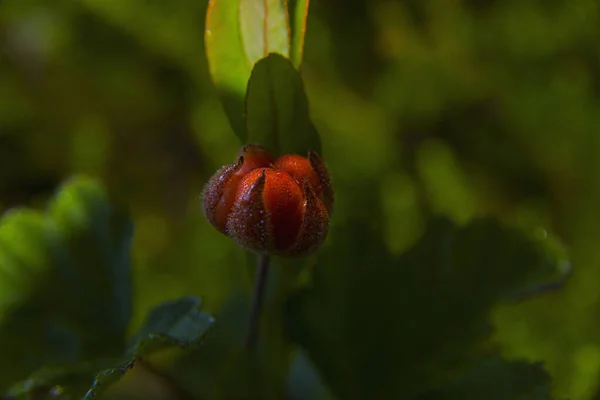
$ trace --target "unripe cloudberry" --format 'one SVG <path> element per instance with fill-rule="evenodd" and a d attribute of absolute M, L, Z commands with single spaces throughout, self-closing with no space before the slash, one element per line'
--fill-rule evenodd
<path fill-rule="evenodd" d="M 204 208 L 208 220 L 220 231 L 233 239 L 240 245 L 253 251 L 265 254 L 275 254 L 291 256 L 300 256 L 312 253 L 324 242 L 328 231 L 329 217 L 333 201 L 333 193 L 327 169 L 321 160 L 315 153 L 309 152 L 309 158 L 293 155 L 284 155 L 273 162 L 269 154 L 264 148 L 257 146 L 245 146 L 237 163 L 223 167 L 215 173 L 206 186 L 203 193 Z"/>
<path fill-rule="evenodd" d="M 331 214 L 333 203 L 333 191 L 328 172 L 325 165 L 321 159 L 316 153 L 309 151 L 308 158 L 293 154 L 289 154 L 281 156 L 275 161 L 274 166 L 277 169 L 286 172 L 292 176 L 296 181 L 301 182 L 302 178 L 306 178 L 314 190 L 316 194 L 323 203 L 329 213 Z"/>
<path fill-rule="evenodd" d="M 203 194 L 203 200 L 206 216 L 210 223 L 217 228 L 220 232 L 225 233 L 227 217 L 230 212 L 234 202 L 239 183 L 246 174 L 257 168 L 270 166 L 273 162 L 273 158 L 265 148 L 254 145 L 248 145 L 243 148 L 237 162 L 234 164 L 224 166 L 215 173 L 210 179 L 205 187 Z"/>

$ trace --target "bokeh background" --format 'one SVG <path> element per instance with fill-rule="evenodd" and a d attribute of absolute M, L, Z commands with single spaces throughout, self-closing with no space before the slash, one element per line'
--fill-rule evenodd
<path fill-rule="evenodd" d="M 600 399 L 600 128 L 600 4 L 595 0 L 315 0 L 311 6 L 302 71 L 314 121 L 322 136 L 325 157 L 336 185 L 339 204 L 333 224 L 351 214 L 385 213 L 386 246 L 399 254 L 418 238 L 429 216 L 443 212 L 462 222 L 477 215 L 490 214 L 520 226 L 557 236 L 570 251 L 574 273 L 565 289 L 528 302 L 496 310 L 497 336 L 506 356 L 542 360 L 555 379 L 556 396 L 585 400 Z M 201 214 L 199 195 L 205 181 L 218 167 L 233 160 L 241 146 L 231 130 L 209 79 L 202 41 L 207 0 L 0 0 L 0 211 L 23 205 L 41 207 L 62 181 L 79 172 L 103 180 L 115 201 L 128 207 L 135 222 L 135 315 L 130 329 L 138 328 L 148 310 L 158 302 L 188 294 L 202 294 L 208 311 L 217 311 L 235 287 L 248 282 L 242 254 L 233 243 L 210 227 Z M 371 189 L 380 210 L 344 206 L 345 199 Z"/>

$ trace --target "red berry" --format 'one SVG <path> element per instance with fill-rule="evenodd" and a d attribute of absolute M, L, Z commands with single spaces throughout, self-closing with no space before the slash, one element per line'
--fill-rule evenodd
<path fill-rule="evenodd" d="M 308 183 L 304 182 L 302 189 L 288 173 L 268 168 L 262 168 L 253 171 L 244 177 L 239 186 L 235 204 L 228 219 L 226 233 L 244 247 L 260 253 L 288 255 L 292 256 L 308 254 L 316 250 L 325 239 L 328 228 L 328 215 L 323 205 Z"/>
<path fill-rule="evenodd" d="M 240 156 L 244 157 L 244 163 L 242 168 L 238 172 L 238 174 L 243 176 L 255 169 L 263 167 L 270 167 L 274 160 L 270 153 L 267 149 L 263 147 L 258 145 L 251 144 L 245 146 L 242 150 Z"/>
<path fill-rule="evenodd" d="M 280 157 L 275 161 L 274 166 L 277 169 L 288 173 L 300 184 L 303 178 L 307 179 L 309 184 L 313 188 L 315 193 L 324 204 L 329 213 L 331 213 L 333 204 L 333 191 L 329 175 L 326 167 L 322 160 L 316 153 L 309 151 L 308 158 L 293 154 L 284 155 Z"/>
<path fill-rule="evenodd" d="M 297 182 L 301 182 L 302 178 L 306 178 L 319 197 L 322 191 L 319 177 L 312 167 L 308 158 L 293 154 L 282 155 L 282 156 L 275 160 L 274 167 L 279 170 L 286 172 L 294 178 Z"/>
<path fill-rule="evenodd" d="M 203 193 L 204 207 L 208 220 L 220 231 L 229 236 L 242 246 L 257 253 L 291 256 L 300 256 L 312 253 L 321 245 L 327 236 L 329 220 L 329 212 L 333 199 L 333 193 L 326 168 L 318 156 L 309 152 L 309 158 L 292 155 L 281 156 L 274 165 L 272 158 L 264 148 L 257 146 L 246 146 L 236 164 L 223 167 L 208 181 Z"/>
<path fill-rule="evenodd" d="M 261 167 L 267 167 L 272 164 L 273 159 L 266 148 L 255 145 L 248 145 L 243 148 L 240 154 L 238 161 L 234 164 L 224 166 L 213 175 L 205 187 L 203 193 L 203 199 L 206 216 L 210 223 L 217 228 L 220 232 L 225 233 L 226 222 L 234 202 L 239 183 L 244 176 L 251 171 Z"/>

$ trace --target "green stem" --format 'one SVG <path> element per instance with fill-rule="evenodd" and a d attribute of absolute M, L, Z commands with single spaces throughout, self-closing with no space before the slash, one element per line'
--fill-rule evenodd
<path fill-rule="evenodd" d="M 259 255 L 259 263 L 253 296 L 251 312 L 246 339 L 246 346 L 248 350 L 253 351 L 257 346 L 259 338 L 259 324 L 262 311 L 264 297 L 266 289 L 270 261 L 270 257 L 267 255 Z"/>

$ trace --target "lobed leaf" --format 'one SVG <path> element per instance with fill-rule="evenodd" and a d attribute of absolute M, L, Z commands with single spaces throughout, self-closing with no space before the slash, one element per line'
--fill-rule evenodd
<path fill-rule="evenodd" d="M 0 380 L 0 390 L 26 376 L 42 364 L 65 363 L 105 355 L 121 354 L 124 347 L 124 336 L 130 314 L 129 247 L 132 231 L 129 221 L 110 207 L 102 190 L 93 181 L 79 176 L 63 185 L 45 214 L 29 210 L 14 210 L 6 214 L 0 222 L 0 286 L 4 289 L 0 294 L 0 366 L 4 372 Z"/>
<path fill-rule="evenodd" d="M 201 310 L 201 300 L 196 297 L 183 297 L 183 298 L 158 305 L 152 310 L 140 332 L 135 336 L 129 349 L 121 359 L 107 359 L 76 364 L 68 367 L 44 368 L 35 373 L 28 379 L 15 385 L 8 391 L 7 396 L 14 399 L 25 398 L 34 394 L 41 396 L 62 395 L 86 399 L 93 399 L 103 393 L 106 389 L 119 380 L 142 359 L 151 355 L 156 352 L 170 348 L 179 348 L 190 349 L 200 344 L 205 334 L 214 322 L 212 317 L 207 313 Z"/>
<path fill-rule="evenodd" d="M 202 311 L 200 298 L 190 296 L 181 298 L 175 301 L 166 302 L 155 307 L 150 313 L 143 327 L 133 340 L 133 344 L 127 353 L 125 361 L 120 363 L 117 367 L 108 369 L 99 373 L 83 400 L 92 399 L 108 386 L 121 378 L 126 370 L 132 367 L 136 361 L 155 352 L 172 347 L 187 348 L 199 345 L 204 336 L 215 321 L 208 313 Z"/>
<path fill-rule="evenodd" d="M 245 346 L 245 337 L 250 308 L 246 293 L 235 291 L 229 299 L 221 309 L 215 312 L 218 321 L 206 336 L 201 346 L 184 353 L 176 361 L 162 370 L 163 374 L 176 384 L 183 391 L 202 399 L 230 399 L 234 398 L 243 399 L 280 399 L 283 386 L 268 370 L 267 363 L 261 350 L 254 354 L 249 353 Z M 279 373 L 285 374 L 285 370 Z"/>
<path fill-rule="evenodd" d="M 102 188 L 91 179 L 80 177 L 65 183 L 49 206 L 47 224 L 50 236 L 53 243 L 53 256 L 61 285 L 68 289 L 62 296 L 61 308 L 68 316 L 71 322 L 81 334 L 82 357 L 89 358 L 112 355 L 121 353 L 124 346 L 124 333 L 127 329 L 131 315 L 131 262 L 130 249 L 133 232 L 133 225 L 125 216 L 110 205 L 107 197 Z"/>
<path fill-rule="evenodd" d="M 521 290 L 523 282 L 531 283 L 532 276 L 545 282 L 561 277 L 562 261 L 548 256 L 546 249 L 530 236 L 489 219 L 474 220 L 463 228 L 446 219 L 438 219 L 432 223 L 420 241 L 402 257 L 394 260 L 383 248 L 374 253 L 370 243 L 379 242 L 377 233 L 364 226 L 343 226 L 331 236 L 337 241 L 321 257 L 312 289 L 300 291 L 289 300 L 287 312 L 287 331 L 292 339 L 302 346 L 336 396 L 346 399 L 362 399 L 413 398 L 439 386 L 478 360 L 490 331 L 489 312 L 496 303 Z M 367 247 L 366 253 L 378 256 L 369 258 L 353 255 L 362 247 Z M 336 263 L 334 254 L 351 253 Z"/>
<path fill-rule="evenodd" d="M 414 400 L 478 400 L 482 399 L 491 400 L 552 400 L 550 387 L 551 379 L 540 363 L 533 364 L 523 361 L 506 361 L 497 355 L 483 357 L 478 361 L 462 376 L 454 381 L 419 397 Z"/>

